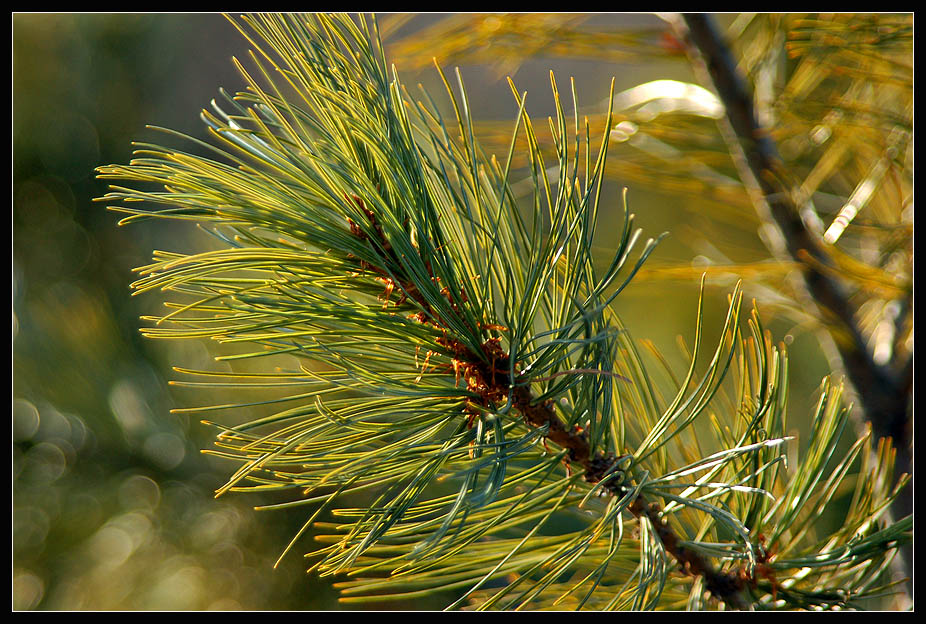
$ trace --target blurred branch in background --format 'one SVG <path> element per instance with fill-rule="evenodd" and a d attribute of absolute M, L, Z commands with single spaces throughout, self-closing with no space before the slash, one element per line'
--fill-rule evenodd
<path fill-rule="evenodd" d="M 527 58 L 538 56 L 546 58 L 581 58 L 601 62 L 636 62 L 661 56 L 660 45 L 665 43 L 664 29 L 650 27 L 616 30 L 612 28 L 589 27 L 590 15 L 561 13 L 493 14 L 464 14 L 444 16 L 430 25 L 415 31 L 414 37 L 395 38 L 389 52 L 392 57 L 410 61 L 401 68 L 408 71 L 430 67 L 432 57 L 447 62 L 465 58 L 467 63 L 488 64 L 500 78 L 515 73 Z M 382 34 L 387 39 L 395 34 L 413 18 L 415 14 L 387 15 Z"/>
<path fill-rule="evenodd" d="M 891 437 L 897 446 L 897 470 L 912 475 L 912 424 L 909 416 L 912 394 L 912 353 L 892 353 L 880 363 L 869 349 L 856 318 L 857 310 L 846 294 L 844 282 L 856 277 L 833 262 L 825 247 L 835 243 L 883 178 L 909 136 L 911 126 L 900 114 L 912 109 L 891 110 L 890 103 L 879 117 L 873 101 L 865 106 L 874 121 L 882 121 L 880 138 L 884 149 L 826 231 L 821 241 L 813 219 L 802 219 L 800 205 L 809 203 L 808 188 L 800 186 L 781 159 L 773 139 L 759 122 L 759 110 L 725 40 L 709 16 L 701 14 L 685 14 L 684 21 L 672 20 L 704 82 L 714 85 L 727 111 L 721 129 L 744 184 L 767 229 L 770 250 L 778 259 L 800 262 L 804 290 L 827 326 L 848 377 L 860 399 L 863 417 L 879 437 Z M 871 44 L 868 53 L 877 52 L 876 43 L 895 40 L 887 34 L 903 35 L 904 25 L 886 24 L 883 29 L 856 28 L 838 21 L 812 33 L 818 41 L 825 34 L 832 36 L 828 49 L 850 50 L 852 56 L 867 48 L 849 44 L 849 40 Z M 896 498 L 891 508 L 897 519 L 912 513 L 912 493 Z M 905 571 L 912 583 L 912 546 L 904 549 Z M 895 307 L 913 293 L 893 292 Z M 806 55 L 810 46 L 791 46 L 796 55 Z M 849 58 L 844 65 L 831 62 L 830 68 L 857 67 Z M 767 123 L 774 123 L 774 114 L 766 114 Z M 838 41 L 847 47 L 835 48 Z M 866 77 L 870 72 L 858 72 Z"/>

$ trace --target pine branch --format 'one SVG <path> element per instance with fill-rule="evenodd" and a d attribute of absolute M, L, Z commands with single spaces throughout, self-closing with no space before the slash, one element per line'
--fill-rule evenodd
<path fill-rule="evenodd" d="M 877 436 L 892 438 L 898 450 L 897 470 L 912 475 L 912 439 L 909 413 L 912 387 L 904 382 L 903 371 L 876 364 L 866 345 L 856 320 L 856 311 L 849 301 L 844 288 L 824 269 L 832 264 L 817 238 L 805 225 L 794 199 L 795 191 L 789 184 L 773 139 L 759 123 L 753 99 L 728 45 L 708 14 L 683 14 L 684 26 L 674 21 L 680 40 L 684 41 L 693 65 L 705 82 L 713 85 L 725 107 L 726 115 L 720 125 L 742 180 L 763 222 L 774 226 L 777 236 L 769 237 L 773 253 L 781 260 L 801 262 L 804 289 L 832 334 L 845 371 L 860 400 L 864 419 L 871 423 Z M 912 513 L 912 481 L 911 490 L 895 499 L 892 509 L 895 518 L 903 518 Z M 903 550 L 907 576 L 912 579 L 912 549 Z"/>
<path fill-rule="evenodd" d="M 443 321 L 423 298 L 412 281 L 402 279 L 397 284 L 401 291 L 420 303 L 424 311 L 421 322 L 430 322 L 444 333 L 443 344 L 454 354 L 453 369 L 462 372 L 467 388 L 479 398 L 471 399 L 465 410 L 473 420 L 481 412 L 491 412 L 497 409 L 496 404 L 503 402 L 511 387 L 507 374 L 510 366 L 509 355 L 501 350 L 499 338 L 488 339 L 482 346 L 482 352 L 477 355 L 464 345 L 446 336 L 450 324 Z M 568 461 L 580 467 L 586 483 L 595 484 L 605 480 L 603 487 L 611 496 L 622 498 L 628 494 L 628 487 L 624 482 L 607 480 L 622 458 L 593 451 L 583 430 L 565 425 L 553 408 L 551 400 L 538 402 L 526 385 L 514 386 L 512 404 L 530 426 L 542 430 L 545 439 L 567 451 Z M 627 510 L 640 521 L 646 520 L 654 527 L 663 545 L 685 573 L 703 578 L 706 589 L 717 599 L 738 610 L 748 610 L 750 605 L 743 596 L 744 578 L 736 572 L 720 573 L 703 555 L 680 544 L 680 539 L 661 515 L 659 504 L 648 502 L 641 492 L 627 506 Z M 376 247 L 382 251 L 380 264 L 361 262 L 362 269 L 373 271 L 387 280 L 391 280 L 385 267 L 395 260 L 393 251 L 374 215 L 356 196 L 355 201 L 367 217 L 376 235 Z M 369 236 L 355 224 L 351 222 L 351 230 L 360 240 L 369 240 Z"/>
<path fill-rule="evenodd" d="M 100 177 L 157 186 L 154 192 L 114 186 L 106 197 L 128 222 L 151 217 L 195 221 L 213 232 L 226 248 L 192 255 L 158 251 L 133 286 L 137 294 L 158 289 L 181 297 L 142 331 L 151 338 L 209 338 L 238 349 L 218 359 L 294 358 L 300 364 L 262 373 L 184 371 L 206 378 L 190 386 L 281 390 L 283 397 L 182 409 L 189 413 L 286 405 L 235 427 L 220 424 L 214 454 L 240 464 L 217 493 L 292 490 L 296 499 L 273 507 L 314 506 L 302 530 L 288 543 L 284 556 L 311 527 L 324 531 L 311 568 L 322 576 L 350 573 L 340 585 L 346 599 L 418 597 L 441 589 L 466 591 L 451 607 L 470 599 L 479 608 L 556 607 L 569 600 L 577 608 L 704 608 L 706 592 L 730 608 L 849 607 L 881 590 L 876 585 L 896 546 L 910 539 L 910 519 L 885 529 L 878 520 L 893 497 L 891 445 L 879 444 L 876 464 L 868 469 L 870 435 L 864 434 L 841 457 L 836 451 L 847 420 L 839 387 L 824 379 L 807 449 L 795 466 L 785 466 L 788 357 L 752 313 L 747 330 L 740 328 L 741 289 L 734 289 L 716 347 L 705 367 L 701 300 L 687 373 L 678 379 L 664 356 L 654 353 L 672 381 L 667 400 L 611 306 L 656 245 L 650 239 L 634 263 L 628 260 L 637 237 L 624 195 L 624 224 L 604 272 L 592 243 L 596 235 L 608 140 L 593 155 L 588 124 L 568 131 L 555 79 L 550 76 L 557 116 L 550 120 L 557 166 L 547 168 L 522 95 L 512 86 L 519 112 L 505 164 L 484 154 L 475 139 L 465 88 L 458 75 L 459 99 L 442 72 L 456 126 L 448 125 L 433 100 L 413 101 L 387 65 L 374 23 L 345 16 L 254 16 L 235 23 L 258 51 L 251 55 L 263 81 L 241 68 L 249 87 L 202 117 L 212 132 L 214 159 L 144 144 L 129 165 L 100 168 Z M 523 127 L 533 191 L 525 205 L 517 202 L 509 184 L 512 159 Z M 844 524 L 827 534 L 814 526 L 837 493 L 850 494 L 854 497 Z M 581 511 L 582 528 L 542 533 L 549 520 Z M 368 497 L 360 508 L 330 508 L 347 495 Z M 624 522 L 629 513 L 639 534 L 625 537 Z M 318 521 L 327 510 L 343 523 Z"/>

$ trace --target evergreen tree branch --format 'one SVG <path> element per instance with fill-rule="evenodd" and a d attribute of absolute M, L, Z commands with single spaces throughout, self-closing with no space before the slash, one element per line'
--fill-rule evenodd
<path fill-rule="evenodd" d="M 401 279 L 397 285 L 405 293 L 419 302 L 426 314 L 419 319 L 444 331 L 443 343 L 455 356 L 453 368 L 462 372 L 467 388 L 480 397 L 472 400 L 466 409 L 472 420 L 479 411 L 493 411 L 496 403 L 503 402 L 511 386 L 507 373 L 510 367 L 509 355 L 501 350 L 498 338 L 484 342 L 482 353 L 476 355 L 465 345 L 447 336 L 447 324 L 437 315 L 410 280 Z M 587 483 L 596 484 L 604 480 L 603 489 L 613 496 L 620 498 L 628 494 L 628 486 L 622 481 L 608 481 L 607 477 L 614 471 L 620 459 L 612 453 L 594 452 L 584 431 L 576 427 L 568 427 L 552 407 L 553 400 L 538 401 L 526 385 L 514 386 L 512 404 L 530 426 L 543 430 L 545 439 L 567 451 L 568 461 L 580 467 Z M 738 610 L 750 610 L 750 604 L 743 595 L 744 578 L 736 572 L 720 572 L 703 555 L 682 545 L 681 539 L 660 514 L 662 510 L 658 504 L 649 501 L 639 492 L 626 509 L 639 521 L 648 521 L 655 530 L 667 552 L 673 556 L 683 572 L 703 579 L 705 587 L 713 597 Z M 362 268 L 372 270 L 382 276 L 387 276 L 386 266 L 396 259 L 372 212 L 366 209 L 361 200 L 355 197 L 355 201 L 367 217 L 378 239 L 376 247 L 381 250 L 381 264 L 362 263 Z M 369 240 L 369 235 L 352 222 L 351 231 L 362 240 Z"/>
<path fill-rule="evenodd" d="M 547 168 L 521 94 L 512 87 L 520 110 L 504 167 L 478 147 L 462 79 L 458 99 L 441 72 L 457 125 L 448 126 L 431 98 L 413 102 L 386 61 L 373 20 L 321 14 L 313 16 L 254 15 L 235 23 L 258 51 L 251 56 L 263 80 L 242 69 L 249 88 L 204 115 L 218 160 L 142 143 L 131 164 L 102 167 L 99 177 L 157 186 L 157 192 L 113 185 L 105 198 L 130 221 L 154 218 L 191 220 L 211 229 L 227 248 L 190 255 L 158 251 L 133 286 L 138 293 L 160 289 L 182 297 L 143 331 L 150 338 L 211 338 L 234 349 L 221 360 L 268 358 L 288 363 L 270 373 L 184 371 L 207 378 L 190 386 L 275 388 L 286 396 L 190 408 L 186 412 L 234 409 L 250 414 L 260 404 L 277 411 L 219 427 L 215 453 L 240 465 L 216 493 L 294 490 L 296 499 L 273 507 L 313 506 L 313 512 L 283 554 L 311 527 L 337 533 L 317 536 L 318 575 L 371 574 L 339 583 L 347 600 L 414 597 L 460 588 L 477 608 L 556 607 L 569 600 L 578 608 L 704 608 L 706 591 L 730 608 L 847 607 L 884 590 L 875 586 L 898 545 L 910 539 L 910 518 L 885 529 L 879 520 L 896 493 L 892 479 L 894 451 L 884 442 L 872 457 L 868 431 L 843 455 L 838 449 L 847 420 L 841 386 L 823 380 L 807 448 L 791 466 L 785 462 L 788 359 L 753 312 L 747 334 L 740 326 L 741 289 L 734 290 L 714 354 L 704 363 L 701 300 L 688 372 L 680 380 L 659 353 L 670 387 L 652 377 L 612 305 L 656 244 L 651 238 L 635 263 L 628 260 L 637 237 L 626 204 L 613 258 L 602 275 L 594 246 L 608 142 L 606 133 L 594 157 L 588 124 L 569 133 L 554 78 L 556 167 Z M 533 192 L 527 205 L 517 202 L 507 180 L 521 126 L 525 131 Z M 854 486 L 844 523 L 828 533 L 815 520 Z M 330 508 L 335 500 L 355 493 L 365 497 L 359 508 Z M 624 536 L 628 513 L 636 518 L 637 536 Z M 545 526 L 572 515 L 582 526 Z M 328 511 L 338 523 L 315 521 Z"/>
<path fill-rule="evenodd" d="M 763 222 L 773 227 L 767 229 L 771 251 L 781 260 L 796 261 L 804 265 L 801 273 L 804 290 L 830 329 L 844 369 L 860 401 L 865 420 L 871 423 L 877 437 L 891 437 L 897 449 L 896 470 L 912 475 L 912 439 L 909 413 L 912 385 L 905 382 L 905 370 L 912 370 L 912 354 L 908 368 L 896 371 L 889 366 L 877 364 L 867 348 L 850 302 L 843 287 L 822 268 L 832 265 L 817 237 L 808 229 L 801 218 L 794 191 L 782 166 L 775 143 L 767 130 L 760 125 L 752 95 L 739 71 L 732 51 L 708 14 L 683 14 L 683 22 L 672 20 L 680 39 L 684 42 L 695 69 L 705 83 L 712 84 L 725 107 L 726 114 L 719 123 L 741 178 Z M 898 520 L 912 513 L 912 480 L 910 490 L 895 499 L 892 506 L 892 515 Z M 903 555 L 907 576 L 912 578 L 912 549 L 904 548 Z"/>

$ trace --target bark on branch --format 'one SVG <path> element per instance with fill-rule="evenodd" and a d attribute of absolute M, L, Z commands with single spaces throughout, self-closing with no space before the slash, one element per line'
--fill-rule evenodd
<path fill-rule="evenodd" d="M 714 598 L 737 610 L 751 610 L 751 604 L 745 591 L 746 578 L 736 570 L 724 571 L 717 569 L 706 557 L 682 545 L 680 539 L 661 515 L 661 510 L 656 503 L 648 503 L 641 493 L 626 508 L 639 521 L 649 521 L 666 550 L 676 561 L 683 573 L 702 577 L 704 586 Z M 596 483 L 603 479 L 618 458 L 593 454 L 584 435 L 566 428 L 549 403 L 534 404 L 529 390 L 521 386 L 516 388 L 515 405 L 530 425 L 536 427 L 547 426 L 547 439 L 567 450 L 569 459 L 583 468 L 586 481 Z M 614 496 L 624 496 L 623 483 L 603 484 L 604 489 Z"/>

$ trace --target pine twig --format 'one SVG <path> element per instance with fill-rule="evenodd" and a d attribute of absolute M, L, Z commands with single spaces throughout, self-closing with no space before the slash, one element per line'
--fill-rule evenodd
<path fill-rule="evenodd" d="M 671 554 L 683 571 L 694 576 L 701 576 L 710 594 L 736 610 L 750 610 L 750 604 L 744 599 L 742 578 L 737 574 L 718 571 L 711 563 L 700 554 L 679 544 L 679 538 L 665 520 L 659 515 L 661 510 L 657 504 L 647 502 L 641 493 L 626 508 L 641 522 L 645 517 L 653 526 L 667 552 Z M 567 449 L 569 458 L 584 469 L 585 480 L 590 483 L 596 483 L 603 479 L 617 460 L 613 457 L 592 456 L 587 440 L 581 433 L 568 431 L 549 405 L 533 405 L 529 391 L 522 387 L 518 395 L 516 404 L 527 422 L 535 427 L 547 427 L 547 438 L 561 447 Z M 623 484 L 605 484 L 604 488 L 612 495 L 621 496 L 626 493 Z"/>

